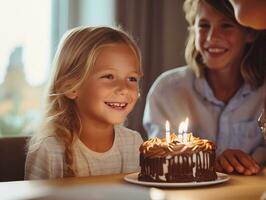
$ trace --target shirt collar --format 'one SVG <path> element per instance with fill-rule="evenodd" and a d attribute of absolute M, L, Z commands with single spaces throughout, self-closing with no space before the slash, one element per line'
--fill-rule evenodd
<path fill-rule="evenodd" d="M 219 106 L 224 106 L 225 104 L 221 101 L 217 99 L 214 95 L 212 90 L 207 81 L 205 78 L 197 78 L 195 77 L 194 83 L 194 87 L 198 94 L 205 100 L 207 100 Z M 254 90 L 251 86 L 251 85 L 245 82 L 244 83 L 241 87 L 237 92 L 233 98 L 235 97 L 240 98 L 242 97 L 243 98 L 247 96 Z"/>

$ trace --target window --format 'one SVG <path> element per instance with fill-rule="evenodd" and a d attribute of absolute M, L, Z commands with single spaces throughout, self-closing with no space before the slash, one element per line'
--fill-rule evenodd
<path fill-rule="evenodd" d="M 20 135 L 30 134 L 33 130 L 39 118 L 44 86 L 48 75 L 51 59 L 51 36 L 51 2 L 48 0 L 9 0 L 0 2 L 0 23 L 1 31 L 0 44 L 1 44 L 0 53 L 0 135 Z"/>
<path fill-rule="evenodd" d="M 51 61 L 55 53 L 56 48 L 59 41 L 64 32 L 73 27 L 81 25 L 114 25 L 115 11 L 115 0 L 78 0 L 15 0 L 10 0 L 6 1 L 0 1 L 0 29 L 1 34 L 0 41 L 1 46 L 0 52 L 0 137 L 5 136 L 30 135 L 34 131 L 40 120 L 40 115 L 43 103 L 45 85 L 50 72 Z"/>

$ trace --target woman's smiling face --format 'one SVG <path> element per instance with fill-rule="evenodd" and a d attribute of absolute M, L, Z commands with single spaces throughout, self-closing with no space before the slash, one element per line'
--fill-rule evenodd
<path fill-rule="evenodd" d="M 206 3 L 202 1 L 199 5 L 197 14 L 195 18 L 194 30 L 195 32 L 195 44 L 197 51 L 199 51 L 203 59 L 203 63 L 210 69 L 215 70 L 223 69 L 229 67 L 239 67 L 243 57 L 245 46 L 251 40 L 247 31 L 242 27 L 234 22 L 223 14 L 216 10 Z"/>

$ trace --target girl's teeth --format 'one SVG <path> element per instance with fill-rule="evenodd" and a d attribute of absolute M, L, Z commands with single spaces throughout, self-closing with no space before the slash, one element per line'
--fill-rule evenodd
<path fill-rule="evenodd" d="M 109 106 L 113 107 L 114 108 L 119 107 L 117 108 L 122 108 L 126 106 L 126 103 L 107 103 L 109 102 L 105 103 Z"/>
<path fill-rule="evenodd" d="M 225 49 L 219 48 L 210 48 L 207 50 L 211 53 L 220 53 L 225 52 Z"/>

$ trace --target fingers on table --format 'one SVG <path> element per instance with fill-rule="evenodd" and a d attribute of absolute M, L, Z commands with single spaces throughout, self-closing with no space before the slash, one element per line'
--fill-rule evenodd
<path fill-rule="evenodd" d="M 225 151 L 224 151 L 218 159 L 219 167 L 221 166 L 226 172 L 230 173 L 234 171 L 235 171 L 242 174 L 247 175 L 257 174 L 259 172 L 260 168 L 254 160 L 249 155 L 244 152 L 240 150 L 236 150 L 230 149 Z"/>

